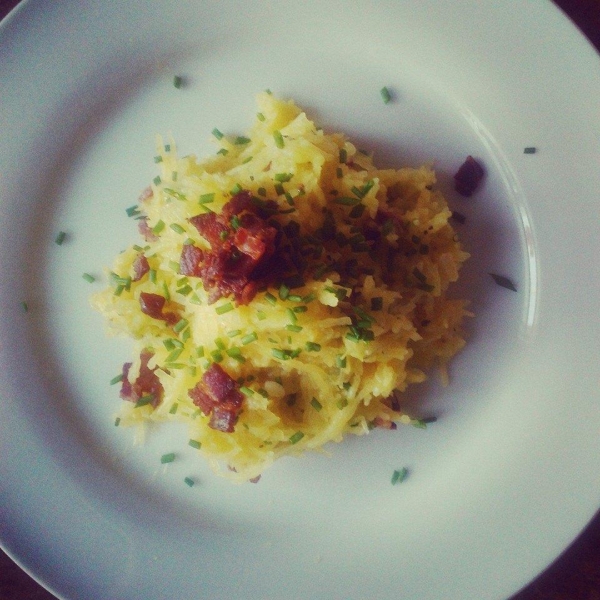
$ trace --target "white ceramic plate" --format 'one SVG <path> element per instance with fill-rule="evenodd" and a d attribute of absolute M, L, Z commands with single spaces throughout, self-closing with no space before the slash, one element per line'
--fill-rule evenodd
<path fill-rule="evenodd" d="M 550 2 L 455 0 L 252 2 L 193 0 L 112 2 L 71 0 L 53 3 L 29 0 L 0 27 L 0 307 L 0 498 L 2 547 L 61 599 L 268 598 L 335 598 L 502 599 L 517 591 L 556 557 L 592 517 L 600 502 L 600 363 L 598 235 L 600 172 L 600 61 L 586 41 Z M 426 431 L 408 428 L 345 441 L 326 456 L 282 460 L 255 485 L 236 486 L 214 477 L 188 446 L 184 430 L 153 431 L 145 446 L 133 448 L 131 433 L 112 426 L 118 391 L 107 384 L 128 357 L 128 342 L 104 338 L 102 319 L 88 308 L 88 295 L 102 285 L 101 268 L 136 237 L 135 223 L 124 214 L 154 175 L 154 135 L 172 133 L 183 152 L 214 152 L 208 141 L 215 125 L 227 133 L 243 133 L 255 114 L 254 94 L 266 88 L 297 101 L 328 130 L 340 130 L 375 153 L 380 164 L 414 165 L 433 160 L 452 207 L 468 216 L 460 231 L 472 255 L 457 293 L 473 298 L 469 347 L 453 362 L 451 386 L 443 390 L 433 382 L 411 393 L 416 409 L 440 416 Z M 451 177 L 468 153 L 482 160 L 488 172 L 482 187 L 472 199 L 461 199 L 452 190 Z M 518 286 L 517 294 L 493 284 L 490 271 L 510 277 Z M 399 486 L 389 484 L 393 469 L 408 466 L 411 476 Z M 161 468 L 160 455 L 173 450 L 179 458 Z M 385 84 L 395 99 L 385 106 L 378 93 Z M 62 247 L 53 243 L 58 230 L 69 233 Z M 186 77 L 182 90 L 172 86 L 175 74 Z M 100 278 L 91 286 L 81 276 L 85 271 Z M 182 482 L 188 475 L 198 482 L 192 489 Z"/>

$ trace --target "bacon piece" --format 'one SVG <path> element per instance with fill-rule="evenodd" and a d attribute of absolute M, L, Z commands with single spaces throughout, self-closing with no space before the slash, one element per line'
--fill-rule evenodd
<path fill-rule="evenodd" d="M 154 234 L 152 230 L 149 226 L 146 218 L 143 218 L 138 221 L 138 230 L 141 236 L 148 242 L 154 242 L 159 240 L 158 236 Z"/>
<path fill-rule="evenodd" d="M 191 244 L 183 245 L 182 253 L 180 259 L 180 274 L 187 276 L 193 276 L 200 277 L 202 273 L 200 266 L 203 259 L 203 251 L 199 248 Z"/>
<path fill-rule="evenodd" d="M 221 214 L 210 213 L 193 216 L 189 221 L 209 243 L 211 247 L 210 251 L 203 251 L 194 247 L 184 247 L 180 261 L 183 274 L 201 277 L 205 288 L 209 293 L 209 302 L 213 302 L 223 296 L 233 295 L 239 305 L 248 304 L 254 296 L 258 288 L 258 280 L 273 275 L 273 269 L 269 267 L 269 260 L 276 252 L 277 230 L 267 223 L 261 212 L 261 208 L 255 205 L 249 192 L 243 191 L 235 195 L 223 208 Z"/>
<path fill-rule="evenodd" d="M 138 281 L 142 279 L 146 273 L 148 273 L 150 269 L 148 261 L 144 254 L 138 254 L 136 258 L 133 263 L 134 275 L 131 281 Z"/>
<path fill-rule="evenodd" d="M 188 393 L 194 404 L 199 407 L 204 414 L 210 415 L 209 426 L 216 430 L 228 433 L 233 432 L 243 403 L 243 395 L 239 390 L 239 384 L 224 371 L 217 363 L 213 363 L 206 371 L 200 381 Z"/>
<path fill-rule="evenodd" d="M 159 405 L 163 398 L 164 390 L 162 385 L 155 372 L 156 368 L 151 370 L 148 366 L 148 363 L 153 354 L 147 351 L 142 351 L 140 358 L 141 363 L 138 377 L 132 382 L 129 378 L 129 372 L 131 367 L 131 363 L 125 363 L 123 366 L 123 376 L 120 394 L 121 399 L 137 403 L 143 396 L 152 396 L 153 400 L 150 404 L 155 408 Z"/>
<path fill-rule="evenodd" d="M 154 293 L 141 292 L 139 299 L 140 306 L 143 313 L 157 320 L 164 320 L 167 324 L 172 325 L 176 324 L 179 320 L 179 316 L 172 312 L 163 312 L 166 301 L 164 297 Z"/>
<path fill-rule="evenodd" d="M 454 176 L 455 184 L 455 190 L 460 194 L 466 197 L 471 196 L 478 186 L 485 173 L 483 168 L 470 154 Z"/>
<path fill-rule="evenodd" d="M 391 430 L 396 430 L 398 425 L 394 422 L 383 418 L 378 416 L 371 423 L 376 427 Z"/>

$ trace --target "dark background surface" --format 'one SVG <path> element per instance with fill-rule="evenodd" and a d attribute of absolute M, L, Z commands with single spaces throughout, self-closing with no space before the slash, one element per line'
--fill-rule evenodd
<path fill-rule="evenodd" d="M 600 512 L 575 542 L 558 560 L 525 589 L 510 600 L 600 600 Z M 15 564 L 7 555 L 0 551 L 0 600 L 56 600 L 54 596 L 40 586 Z M 556 2 L 596 47 L 600 52 L 600 0 L 556 0 Z M 0 19 L 4 18 L 12 8 L 18 4 L 18 0 L 0 0 Z"/>

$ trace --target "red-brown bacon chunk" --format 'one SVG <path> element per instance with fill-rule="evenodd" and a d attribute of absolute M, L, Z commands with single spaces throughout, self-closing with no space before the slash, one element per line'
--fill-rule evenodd
<path fill-rule="evenodd" d="M 485 173 L 483 168 L 470 154 L 454 176 L 455 184 L 455 190 L 460 194 L 467 197 L 471 196 L 478 186 Z"/>
<path fill-rule="evenodd" d="M 209 427 L 219 431 L 229 433 L 233 432 L 243 403 L 243 395 L 239 390 L 239 384 L 224 371 L 217 363 L 213 363 L 206 371 L 200 381 L 188 393 L 193 402 L 205 414 L 210 416 Z"/>
<path fill-rule="evenodd" d="M 158 406 L 163 398 L 164 391 L 163 387 L 155 373 L 155 369 L 149 369 L 148 363 L 153 354 L 147 351 L 143 351 L 140 355 L 141 364 L 138 377 L 133 382 L 129 378 L 129 372 L 131 367 L 131 363 L 126 363 L 123 365 L 122 378 L 122 383 L 120 393 L 122 399 L 136 403 L 143 398 L 153 397 L 149 403 L 154 407 Z"/>
<path fill-rule="evenodd" d="M 139 299 L 140 306 L 143 313 L 157 320 L 164 320 L 167 324 L 172 325 L 176 324 L 179 320 L 179 316 L 175 313 L 171 312 L 163 312 L 166 301 L 164 297 L 154 293 L 141 292 Z"/>
<path fill-rule="evenodd" d="M 183 246 L 180 264 L 180 272 L 185 275 L 201 277 L 205 288 L 209 293 L 209 301 L 214 302 L 221 297 L 232 294 L 239 305 L 250 303 L 258 288 L 258 281 L 266 275 L 268 260 L 275 254 L 277 231 L 260 215 L 260 208 L 253 203 L 251 194 L 247 191 L 241 191 L 226 204 L 220 214 L 212 213 L 200 214 L 189 219 L 211 246 L 210 251 L 204 251 L 192 245 Z"/>
<path fill-rule="evenodd" d="M 150 269 L 148 261 L 144 254 L 138 254 L 135 259 L 133 263 L 134 277 L 133 275 L 132 281 L 138 281 L 142 279 L 146 273 L 148 273 Z"/>

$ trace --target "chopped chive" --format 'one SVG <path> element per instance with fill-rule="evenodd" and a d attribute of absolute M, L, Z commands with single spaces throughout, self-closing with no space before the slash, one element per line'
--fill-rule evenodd
<path fill-rule="evenodd" d="M 237 136 L 234 141 L 234 144 L 239 145 L 244 145 L 250 143 L 250 138 L 243 136 Z"/>
<path fill-rule="evenodd" d="M 135 405 L 135 408 L 141 407 L 149 404 L 153 402 L 154 400 L 154 395 L 152 394 L 147 394 L 145 395 L 140 397 L 137 401 Z"/>
<path fill-rule="evenodd" d="M 257 191 L 258 194 L 263 197 L 267 195 L 267 193 L 266 188 L 262 187 L 259 187 Z"/>
<path fill-rule="evenodd" d="M 178 407 L 178 403 L 174 403 L 169 410 L 169 414 L 171 414 L 173 415 L 177 413 Z"/>
<path fill-rule="evenodd" d="M 193 439 L 190 439 L 188 443 L 188 445 L 196 449 L 200 449 L 202 445 L 201 442 Z"/>
<path fill-rule="evenodd" d="M 537 149 L 536 147 L 525 147 L 524 150 L 524 154 L 532 154 L 536 153 Z"/>
<path fill-rule="evenodd" d="M 405 467 L 401 468 L 403 469 L 398 470 L 394 470 L 391 480 L 391 485 L 396 485 L 397 483 L 401 483 L 407 478 L 408 474 L 408 469 Z"/>
<path fill-rule="evenodd" d="M 268 291 L 265 295 L 265 298 L 270 304 L 275 305 L 275 304 L 277 300 L 275 296 L 269 292 Z"/>
<path fill-rule="evenodd" d="M 234 310 L 234 305 L 230 302 L 228 302 L 215 308 L 215 312 L 219 315 L 221 315 L 231 311 Z"/>
<path fill-rule="evenodd" d="M 172 223 L 171 225 L 170 223 L 170 228 L 174 231 L 179 234 L 181 234 L 185 233 L 185 231 L 183 227 L 176 223 Z"/>
<path fill-rule="evenodd" d="M 354 206 L 361 203 L 362 198 L 360 197 L 355 197 L 357 198 L 349 197 L 338 197 L 333 200 L 334 204 L 338 204 L 346 206 Z"/>
<path fill-rule="evenodd" d="M 214 342 L 218 349 L 220 350 L 224 350 L 226 347 L 226 345 L 224 341 L 220 338 L 215 338 Z"/>
<path fill-rule="evenodd" d="M 285 328 L 286 330 L 294 332 L 301 332 L 303 329 L 303 327 L 298 325 L 289 324 L 285 326 Z"/>
<path fill-rule="evenodd" d="M 123 381 L 123 375 L 122 373 L 112 378 L 109 383 L 110 385 L 114 385 L 122 381 Z"/>
<path fill-rule="evenodd" d="M 207 194 L 202 194 L 199 199 L 199 204 L 206 204 L 211 203 L 213 202 L 215 197 L 215 193 L 205 193 Z"/>
<path fill-rule="evenodd" d="M 222 362 L 223 358 L 224 358 L 222 354 L 219 350 L 215 350 L 210 353 L 212 358 L 213 358 L 214 362 L 218 362 L 216 363 Z"/>
<path fill-rule="evenodd" d="M 285 351 L 281 349 L 277 348 L 273 348 L 272 351 L 272 355 L 276 358 L 280 359 L 281 360 L 287 360 L 290 358 L 289 354 Z"/>
<path fill-rule="evenodd" d="M 245 386 L 241 386 L 239 389 L 239 391 L 247 397 L 251 397 L 254 395 L 254 391 L 251 389 Z"/>
<path fill-rule="evenodd" d="M 67 235 L 64 231 L 60 231 L 56 237 L 55 239 L 55 243 L 58 245 L 62 245 L 65 240 Z"/>
<path fill-rule="evenodd" d="M 235 337 L 241 334 L 242 330 L 238 329 L 236 330 L 232 330 L 227 333 L 227 336 L 231 338 Z"/>
<path fill-rule="evenodd" d="M 173 330 L 177 333 L 179 333 L 188 326 L 189 322 L 186 318 L 182 318 L 173 326 Z"/>
<path fill-rule="evenodd" d="M 278 173 L 274 175 L 275 182 L 276 181 L 282 183 L 288 182 L 292 179 L 293 175 L 292 173 Z"/>
<path fill-rule="evenodd" d="M 120 417 L 117 417 L 114 422 L 114 426 L 118 426 L 120 425 L 120 421 L 121 421 Z"/>
<path fill-rule="evenodd" d="M 260 112 L 256 115 L 259 121 L 263 122 L 267 119 L 266 118 L 263 113 Z"/>
<path fill-rule="evenodd" d="M 240 229 L 239 228 L 241 223 L 239 218 L 238 215 L 233 215 L 230 220 L 231 225 L 234 230 Z"/>
<path fill-rule="evenodd" d="M 183 83 L 183 78 L 180 76 L 176 75 L 173 79 L 173 84 L 175 88 L 180 89 Z"/>
<path fill-rule="evenodd" d="M 189 295 L 193 290 L 191 286 L 189 285 L 187 285 L 175 291 L 179 294 L 185 296 Z"/>
<path fill-rule="evenodd" d="M 169 453 L 162 455 L 160 460 L 161 464 L 165 464 L 173 462 L 175 459 L 175 453 Z"/>
<path fill-rule="evenodd" d="M 154 157 L 154 162 L 157 163 L 161 163 L 163 160 L 162 156 L 158 155 Z"/>
<path fill-rule="evenodd" d="M 224 156 L 228 154 L 228 150 L 225 148 L 221 148 L 218 152 L 217 150 L 217 154 L 220 154 Z"/>
<path fill-rule="evenodd" d="M 280 183 L 276 183 L 274 186 L 276 193 L 280 196 L 285 194 L 285 190 L 282 184 Z"/>
<path fill-rule="evenodd" d="M 156 176 L 153 180 L 153 183 L 158 186 L 161 182 L 161 178 L 160 176 Z"/>
<path fill-rule="evenodd" d="M 336 358 L 336 366 L 339 368 L 346 368 L 347 361 L 346 357 L 342 357 L 342 355 L 337 355 Z"/>
<path fill-rule="evenodd" d="M 183 352 L 183 348 L 175 348 L 168 356 L 165 360 L 167 361 L 165 362 L 175 362 Z"/>
<path fill-rule="evenodd" d="M 321 345 L 317 343 L 308 341 L 310 342 L 306 342 L 305 347 L 306 350 L 310 352 L 319 352 L 321 349 Z"/>
<path fill-rule="evenodd" d="M 294 324 L 297 322 L 297 316 L 295 312 L 291 308 L 287 308 L 286 311 L 287 314 L 291 321 L 293 325 Z"/>
<path fill-rule="evenodd" d="M 340 148 L 339 151 L 339 162 L 342 163 L 346 163 L 347 159 L 347 152 L 345 148 Z"/>
<path fill-rule="evenodd" d="M 339 168 L 336 168 L 336 175 L 338 179 L 342 179 L 343 177 L 343 171 L 341 167 L 337 167 Z"/>
<path fill-rule="evenodd" d="M 212 131 L 212 135 L 219 140 L 220 140 L 224 137 L 222 132 L 219 129 L 215 128 Z"/>
<path fill-rule="evenodd" d="M 490 273 L 490 275 L 499 286 L 503 287 L 512 291 L 517 292 L 516 285 L 508 278 L 498 274 Z"/>
<path fill-rule="evenodd" d="M 199 359 L 200 358 L 204 357 L 204 346 L 198 346 L 196 349 L 196 355 Z"/>
<path fill-rule="evenodd" d="M 318 400 L 314 397 L 313 396 L 310 403 L 313 408 L 318 411 L 322 410 L 323 407 L 322 406 Z"/>
<path fill-rule="evenodd" d="M 96 278 L 92 275 L 88 273 L 83 273 L 82 277 L 85 280 L 89 283 L 93 283 L 94 282 Z"/>
<path fill-rule="evenodd" d="M 22 303 L 21 301 L 21 306 L 24 312 L 28 312 L 29 310 L 29 308 L 27 302 L 23 301 Z"/>
<path fill-rule="evenodd" d="M 336 402 L 336 405 L 339 410 L 342 410 L 348 406 L 348 401 L 346 397 L 342 398 Z"/>
<path fill-rule="evenodd" d="M 247 345 L 257 340 L 258 336 L 256 332 L 251 332 L 253 333 L 248 334 L 241 338 L 241 341 L 240 339 L 242 345 Z"/>
<path fill-rule="evenodd" d="M 391 101 L 392 97 L 390 92 L 388 88 L 384 87 L 380 89 L 380 94 L 382 98 L 384 103 L 387 104 Z"/>
<path fill-rule="evenodd" d="M 260 310 L 257 311 L 257 316 L 260 321 L 262 321 L 266 319 L 267 317 L 266 313 L 264 311 Z"/>
<path fill-rule="evenodd" d="M 232 189 L 230 191 L 231 195 L 235 196 L 236 195 L 241 192 L 243 188 L 242 188 L 241 184 L 237 183 L 236 183 Z"/>
<path fill-rule="evenodd" d="M 282 283 L 279 289 L 279 299 L 284 300 L 288 298 L 290 290 L 288 286 Z"/>
<path fill-rule="evenodd" d="M 304 305 L 300 306 L 298 306 L 293 308 L 292 310 L 296 313 L 303 313 L 308 311 L 308 307 Z M 304 300 L 302 297 L 300 301 L 303 302 Z"/>
<path fill-rule="evenodd" d="M 152 229 L 152 231 L 154 234 L 158 234 L 164 229 L 165 225 L 165 223 L 161 220 L 159 220 Z"/>
<path fill-rule="evenodd" d="M 195 481 L 191 478 L 189 477 L 185 477 L 184 480 L 185 484 L 190 487 L 192 487 L 195 485 Z"/>
<path fill-rule="evenodd" d="M 282 149 L 284 146 L 284 140 L 282 135 L 280 131 L 276 129 L 273 133 L 273 137 L 277 148 Z"/>
<path fill-rule="evenodd" d="M 164 151 L 167 153 L 171 151 L 171 145 L 169 144 L 165 144 L 164 147 Z"/>
<path fill-rule="evenodd" d="M 243 364 L 246 360 L 241 353 L 240 349 L 235 347 L 226 350 L 226 354 L 233 359 Z"/>
<path fill-rule="evenodd" d="M 289 441 L 292 445 L 297 443 L 304 437 L 304 433 L 300 431 L 297 431 L 296 433 L 292 435 L 289 439 Z"/>

